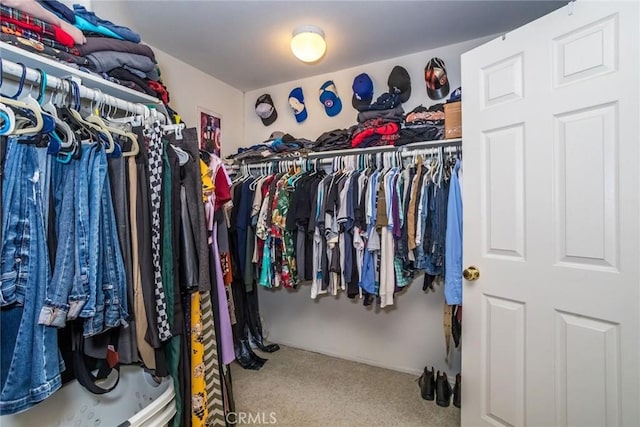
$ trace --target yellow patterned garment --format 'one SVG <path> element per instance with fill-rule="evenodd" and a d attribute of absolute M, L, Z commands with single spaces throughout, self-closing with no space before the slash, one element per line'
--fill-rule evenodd
<path fill-rule="evenodd" d="M 192 427 L 205 427 L 208 414 L 206 389 L 204 357 L 204 347 L 203 330 L 200 301 L 200 292 L 194 292 L 191 296 L 191 370 L 192 368 L 191 381 L 192 409 Z"/>
<path fill-rule="evenodd" d="M 213 182 L 210 169 L 204 161 L 200 160 L 200 167 L 202 180 L 203 190 L 203 201 L 206 202 L 207 197 L 209 193 L 213 192 L 215 190 L 215 186 Z"/>

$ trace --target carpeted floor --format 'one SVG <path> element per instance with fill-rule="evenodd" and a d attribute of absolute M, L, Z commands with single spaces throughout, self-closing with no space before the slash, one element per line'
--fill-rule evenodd
<path fill-rule="evenodd" d="M 231 365 L 236 411 L 250 413 L 256 426 L 256 417 L 260 417 L 260 422 L 283 427 L 325 427 L 386 426 L 456 427 L 460 425 L 460 410 L 452 405 L 447 408 L 438 407 L 433 401 L 426 401 L 421 398 L 415 376 L 283 346 L 278 352 L 270 354 L 257 353 L 269 360 L 260 371 L 245 370 L 235 363 Z"/>

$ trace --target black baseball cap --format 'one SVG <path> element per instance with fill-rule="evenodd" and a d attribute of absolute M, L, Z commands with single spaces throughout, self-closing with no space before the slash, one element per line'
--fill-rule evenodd
<path fill-rule="evenodd" d="M 255 106 L 255 110 L 257 115 L 261 118 L 262 122 L 265 126 L 269 126 L 277 119 L 278 115 L 271 97 L 269 94 L 262 94 L 257 100 Z"/>
<path fill-rule="evenodd" d="M 450 88 L 445 66 L 444 61 L 439 58 L 435 57 L 430 59 L 425 68 L 425 78 L 428 97 L 434 100 L 439 100 L 445 97 L 449 92 Z"/>
<path fill-rule="evenodd" d="M 411 95 L 411 86 L 410 77 L 408 71 L 403 67 L 399 66 L 395 66 L 390 74 L 388 78 L 389 93 L 394 93 L 398 95 L 402 103 L 407 102 Z"/>

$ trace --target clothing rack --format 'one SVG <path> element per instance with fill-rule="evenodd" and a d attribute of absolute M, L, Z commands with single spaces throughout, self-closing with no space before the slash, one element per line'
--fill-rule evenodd
<path fill-rule="evenodd" d="M 246 170 L 259 169 L 275 170 L 275 164 L 290 164 L 294 166 L 304 164 L 308 161 L 317 161 L 322 165 L 331 165 L 335 158 L 344 157 L 355 157 L 361 155 L 371 155 L 383 153 L 397 153 L 403 158 L 409 158 L 421 154 L 425 154 L 431 150 L 439 148 L 452 149 L 460 149 L 462 146 L 462 138 L 456 138 L 454 139 L 427 141 L 422 141 L 408 144 L 399 147 L 393 146 L 380 146 L 357 149 L 351 149 L 335 150 L 320 152 L 314 152 L 306 154 L 300 153 L 300 157 L 295 158 L 287 157 L 268 158 L 257 162 L 243 162 L 239 164 L 230 165 L 226 165 L 226 169 L 230 172 L 235 173 L 244 169 Z"/>
<path fill-rule="evenodd" d="M 86 100 L 115 108 L 124 112 L 143 116 L 147 117 L 151 114 L 148 106 L 143 104 L 126 101 L 96 89 L 92 89 L 82 85 L 78 76 L 68 76 L 68 78 L 61 78 L 46 74 L 46 87 L 56 92 L 69 93 L 71 88 L 70 78 L 78 84 L 80 98 Z M 41 75 L 39 71 L 34 68 L 28 67 L 4 58 L 0 58 L 2 77 L 9 76 L 14 80 L 20 81 L 24 70 L 25 78 L 25 84 L 28 80 L 31 84 L 41 84 Z M 167 123 L 166 116 L 162 110 L 159 116 L 161 122 Z"/>
<path fill-rule="evenodd" d="M 356 149 L 336 150 L 309 153 L 305 158 L 312 159 L 332 158 L 338 156 L 344 156 L 364 154 L 370 154 L 396 151 L 402 153 L 417 149 L 424 149 L 444 147 L 457 147 L 462 145 L 462 138 L 456 138 L 454 139 L 428 141 L 423 141 L 411 143 L 401 146 L 390 146 L 392 145 L 369 147 Z"/>

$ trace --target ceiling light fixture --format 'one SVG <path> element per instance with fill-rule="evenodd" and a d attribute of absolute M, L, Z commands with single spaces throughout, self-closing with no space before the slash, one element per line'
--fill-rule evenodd
<path fill-rule="evenodd" d="M 304 62 L 310 63 L 315 62 L 321 58 L 322 58 L 326 51 L 326 43 L 324 39 L 324 33 L 320 27 L 309 25 L 296 28 L 293 32 L 291 43 L 291 50 L 295 57 Z"/>

